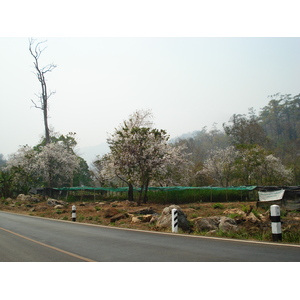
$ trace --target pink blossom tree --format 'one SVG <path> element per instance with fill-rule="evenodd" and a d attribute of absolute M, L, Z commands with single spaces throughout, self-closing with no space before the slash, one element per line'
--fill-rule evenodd
<path fill-rule="evenodd" d="M 169 137 L 165 130 L 154 129 L 151 121 L 152 115 L 149 111 L 136 111 L 128 120 L 123 122 L 108 139 L 108 143 L 110 148 L 110 153 L 101 160 L 102 167 L 101 172 L 101 178 L 108 180 L 117 177 L 128 185 L 129 189 L 128 195 L 130 200 L 133 200 L 133 186 L 140 187 L 140 195 L 138 201 L 138 205 L 142 201 L 147 202 L 147 192 L 150 183 L 158 183 L 162 184 L 167 181 L 171 182 L 172 169 L 182 169 L 188 162 L 182 151 L 183 146 L 176 147 L 168 143 Z"/>

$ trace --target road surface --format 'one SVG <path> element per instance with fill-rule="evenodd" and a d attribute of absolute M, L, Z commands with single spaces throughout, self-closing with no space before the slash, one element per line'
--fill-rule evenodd
<path fill-rule="evenodd" d="M 266 262 L 275 262 L 300 261 L 300 245 L 288 245 L 273 243 L 265 243 L 216 238 L 142 231 L 94 225 L 65 221 L 54 220 L 4 212 L 0 212 L 0 261 L 22 262 L 27 261 L 37 262 L 52 261 L 62 262 L 75 261 L 122 262 L 241 262 L 245 261 Z"/>

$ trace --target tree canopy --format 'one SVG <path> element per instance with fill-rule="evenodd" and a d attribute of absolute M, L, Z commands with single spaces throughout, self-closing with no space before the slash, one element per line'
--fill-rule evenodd
<path fill-rule="evenodd" d="M 185 165 L 187 161 L 182 151 L 182 146 L 175 146 L 168 143 L 169 137 L 165 130 L 153 128 L 153 124 L 150 119 L 153 115 L 147 111 L 136 111 L 129 119 L 123 122 L 107 140 L 110 148 L 110 153 L 99 159 L 95 164 L 101 165 L 101 177 L 104 181 L 111 180 L 114 178 L 118 178 L 129 186 L 129 198 L 133 199 L 132 190 L 133 186 L 139 186 L 141 190 L 138 202 L 147 201 L 147 191 L 150 183 L 154 183 L 162 185 L 167 181 L 175 180 L 175 174 L 178 175 Z M 176 172 L 172 172 L 176 167 Z"/>

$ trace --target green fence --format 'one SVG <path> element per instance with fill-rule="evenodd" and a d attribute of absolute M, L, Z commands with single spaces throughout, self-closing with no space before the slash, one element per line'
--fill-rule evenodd
<path fill-rule="evenodd" d="M 257 201 L 257 195 L 255 192 L 256 186 L 248 186 L 228 187 L 224 188 L 220 187 L 192 187 L 174 186 L 172 187 L 149 187 L 148 192 L 148 201 L 154 203 L 160 203 L 164 204 L 169 203 L 179 204 L 181 203 L 204 202 L 249 201 Z M 90 187 L 83 186 L 79 187 L 70 187 L 56 188 L 55 190 L 63 192 L 63 193 L 69 201 L 82 200 L 106 200 L 110 199 L 119 200 L 123 200 L 127 199 L 128 187 L 120 187 L 116 188 L 110 187 Z M 134 188 L 134 197 L 138 199 L 140 189 L 138 188 Z"/>

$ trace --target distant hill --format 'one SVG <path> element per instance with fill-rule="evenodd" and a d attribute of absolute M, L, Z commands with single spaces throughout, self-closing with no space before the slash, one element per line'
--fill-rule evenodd
<path fill-rule="evenodd" d="M 101 156 L 109 152 L 109 147 L 107 143 L 102 143 L 92 146 L 88 147 L 84 147 L 78 148 L 77 154 L 81 157 L 85 159 L 89 166 L 91 164 L 98 154 L 99 155 Z M 176 142 L 176 140 L 180 139 L 184 139 L 191 138 L 195 136 L 196 136 L 199 131 L 192 131 L 194 132 L 187 133 L 177 137 L 170 139 L 171 144 L 172 143 Z"/>
<path fill-rule="evenodd" d="M 200 131 L 199 130 L 195 130 L 195 131 L 183 134 L 174 138 L 171 138 L 170 141 L 171 143 L 175 143 L 177 140 L 182 139 L 194 138 Z"/>
<path fill-rule="evenodd" d="M 88 164 L 89 165 L 90 165 L 97 155 L 103 155 L 109 152 L 109 147 L 107 143 L 102 143 L 94 146 L 78 148 L 80 149 L 77 151 L 79 156 L 85 159 Z"/>

